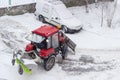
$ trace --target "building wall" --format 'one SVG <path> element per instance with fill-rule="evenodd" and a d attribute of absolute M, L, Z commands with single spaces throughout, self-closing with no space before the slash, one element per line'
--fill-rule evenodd
<path fill-rule="evenodd" d="M 28 4 L 35 3 L 37 1 L 35 0 L 0 0 L 0 8 L 11 7 L 12 6 L 16 6 Z"/>
<path fill-rule="evenodd" d="M 74 6 L 78 6 L 85 5 L 86 4 L 86 0 L 60 0 L 63 1 L 66 5 L 68 7 Z M 95 0 L 88 0 L 89 5 L 90 4 L 95 2 Z"/>
<path fill-rule="evenodd" d="M 0 0 L 0 8 L 8 7 L 9 3 L 8 0 Z"/>
<path fill-rule="evenodd" d="M 86 0 L 60 0 L 63 1 L 66 5 L 67 7 L 76 6 L 81 6 L 86 4 Z M 95 1 L 115 1 L 113 0 L 88 0 L 89 5 L 90 4 L 95 3 Z"/>
<path fill-rule="evenodd" d="M 7 15 L 18 15 L 23 14 L 29 12 L 30 13 L 34 13 L 36 9 L 35 8 L 36 3 L 30 3 L 32 4 L 28 4 L 16 6 L 7 7 L 6 9 L 6 7 L 2 8 L 0 8 L 0 16 Z"/>
<path fill-rule="evenodd" d="M 15 15 L 19 14 L 17 15 L 22 14 L 28 12 L 32 13 L 33 11 L 34 13 L 35 9 L 36 0 L 0 0 L 0 16 L 5 15 Z"/>

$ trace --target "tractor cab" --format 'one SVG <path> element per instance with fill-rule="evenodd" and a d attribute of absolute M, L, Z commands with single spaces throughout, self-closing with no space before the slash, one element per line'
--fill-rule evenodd
<path fill-rule="evenodd" d="M 52 54 L 55 54 L 57 50 L 61 47 L 62 43 L 66 40 L 63 40 L 66 38 L 62 35 L 64 34 L 56 28 L 52 26 L 45 25 L 43 26 L 42 26 L 39 28 L 35 30 L 33 30 L 31 34 L 26 37 L 27 40 L 31 41 L 31 43 L 27 45 L 25 50 L 28 52 L 32 51 L 33 50 L 40 50 L 40 54 L 39 52 L 40 57 L 46 58 L 47 57 Z M 49 53 L 46 53 L 47 52 Z"/>

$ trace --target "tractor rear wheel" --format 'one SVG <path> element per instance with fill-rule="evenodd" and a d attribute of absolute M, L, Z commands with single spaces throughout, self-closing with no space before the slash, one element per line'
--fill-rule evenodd
<path fill-rule="evenodd" d="M 67 31 L 67 27 L 65 25 L 61 25 L 61 28 L 64 33 L 68 32 Z"/>
<path fill-rule="evenodd" d="M 44 69 L 47 71 L 51 70 L 53 67 L 55 63 L 55 56 L 53 55 L 44 60 Z"/>

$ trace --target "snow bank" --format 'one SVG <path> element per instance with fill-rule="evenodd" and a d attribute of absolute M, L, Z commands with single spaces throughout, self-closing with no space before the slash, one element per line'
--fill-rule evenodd
<path fill-rule="evenodd" d="M 120 26 L 119 20 L 120 22 L 120 17 L 119 15 L 120 11 L 119 7 L 120 5 L 117 5 L 116 11 L 114 16 L 112 24 L 112 28 L 107 27 L 107 23 L 106 22 L 107 16 L 109 17 L 106 12 L 105 10 L 107 9 L 104 9 L 104 22 L 102 28 L 101 25 L 101 13 L 102 15 L 101 9 L 102 11 L 101 7 L 101 3 L 99 3 L 97 9 L 94 4 L 92 4 L 88 6 L 89 12 L 90 13 L 86 13 L 84 5 L 83 7 L 72 7 L 68 9 L 72 12 L 72 14 L 80 20 L 81 23 L 83 23 L 83 29 L 85 30 L 80 33 L 75 35 L 69 35 L 78 45 L 77 46 L 82 49 L 82 48 L 85 49 L 103 49 L 101 50 L 107 49 L 120 50 L 120 41 L 119 43 L 120 37 L 120 29 L 119 24 Z M 113 6 L 109 6 L 107 7 L 111 7 Z M 110 4 L 113 5 L 113 3 Z M 79 42 L 81 44 L 78 44 Z"/>

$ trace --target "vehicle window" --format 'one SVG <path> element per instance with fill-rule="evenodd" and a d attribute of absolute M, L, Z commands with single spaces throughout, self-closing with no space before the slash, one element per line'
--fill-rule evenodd
<path fill-rule="evenodd" d="M 46 42 L 47 42 L 47 49 L 51 47 L 52 44 L 50 43 L 52 42 L 51 39 L 52 41 L 51 36 L 49 36 Z"/>
<path fill-rule="evenodd" d="M 52 38 L 52 44 L 53 48 L 57 48 L 59 46 L 58 37 L 58 33 L 57 33 L 53 35 Z"/>
<path fill-rule="evenodd" d="M 56 12 L 54 10 L 52 16 L 54 19 L 56 16 Z"/>
<path fill-rule="evenodd" d="M 51 7 L 47 4 L 45 4 L 42 9 L 43 12 L 48 13 L 49 13 L 49 7 Z"/>
<path fill-rule="evenodd" d="M 26 37 L 27 40 L 32 41 L 38 43 L 42 42 L 45 38 L 42 36 L 32 33 L 30 34 Z"/>
<path fill-rule="evenodd" d="M 39 35 L 35 34 L 33 34 L 33 41 L 37 43 L 38 43 L 42 42 L 45 38 Z"/>
<path fill-rule="evenodd" d="M 73 17 L 69 10 L 65 7 L 66 6 L 62 4 L 60 5 L 56 5 L 55 10 L 59 15 L 61 17 L 59 18 L 66 19 Z"/>

